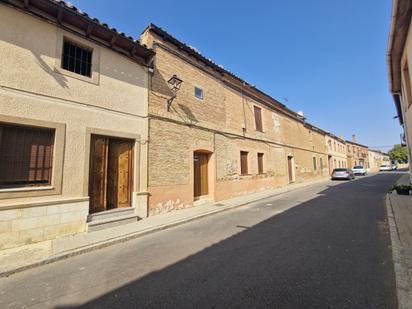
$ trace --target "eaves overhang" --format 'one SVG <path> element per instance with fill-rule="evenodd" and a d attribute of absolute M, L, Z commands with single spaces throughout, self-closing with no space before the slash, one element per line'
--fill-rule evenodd
<path fill-rule="evenodd" d="M 388 45 L 387 56 L 388 73 L 389 75 L 390 90 L 393 95 L 398 116 L 398 117 L 402 125 L 403 121 L 402 112 L 398 93 L 401 93 L 401 80 L 402 70 L 401 65 L 402 57 L 407 39 L 408 34 L 411 21 L 412 11 L 412 1 L 408 0 L 393 0 L 391 23 Z"/>
<path fill-rule="evenodd" d="M 41 18 L 47 21 L 55 24 L 59 27 L 93 41 L 125 56 L 145 66 L 149 65 L 154 55 L 152 50 L 141 44 L 139 40 L 120 32 L 95 18 L 91 18 L 88 14 L 78 9 L 69 3 L 61 0 L 0 0 L 0 3 L 8 5 L 14 8 Z"/>
<path fill-rule="evenodd" d="M 248 96 L 276 110 L 298 121 L 304 122 L 305 118 L 301 116 L 296 112 L 292 110 L 274 98 L 251 84 L 235 74 L 226 69 L 222 66 L 217 64 L 210 59 L 204 56 L 196 49 L 182 42 L 157 25 L 150 23 L 142 33 L 147 31 L 151 31 L 163 40 L 172 44 L 179 50 L 183 51 L 200 62 L 214 70 L 222 76 L 222 81 L 226 84 Z"/>

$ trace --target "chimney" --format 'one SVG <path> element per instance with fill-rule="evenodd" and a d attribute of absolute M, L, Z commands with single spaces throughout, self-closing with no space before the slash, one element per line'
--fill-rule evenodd
<path fill-rule="evenodd" d="M 356 143 L 357 142 L 356 137 L 356 136 L 354 133 L 352 136 L 352 142 Z"/>

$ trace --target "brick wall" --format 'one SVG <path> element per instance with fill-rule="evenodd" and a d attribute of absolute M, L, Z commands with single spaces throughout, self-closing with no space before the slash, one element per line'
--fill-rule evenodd
<path fill-rule="evenodd" d="M 251 95 L 251 89 L 241 84 L 236 85 L 228 84 L 228 80 L 210 67 L 190 56 L 169 42 L 165 42 L 159 37 L 149 31 L 144 33 L 141 40 L 149 46 L 154 48 L 156 55 L 154 72 L 151 79 L 151 90 L 149 94 L 149 134 L 150 138 L 148 159 L 149 175 L 149 214 L 155 214 L 188 207 L 194 204 L 194 188 L 193 151 L 206 151 L 210 156 L 208 168 L 209 193 L 208 197 L 212 200 L 217 201 L 247 193 L 286 185 L 289 181 L 287 167 L 287 155 L 295 157 L 294 175 L 296 183 L 328 176 L 325 135 L 306 126 L 302 121 L 287 115 L 287 112 L 274 109 L 268 102 L 264 103 L 260 97 Z M 175 73 L 183 82 L 169 112 L 166 107 L 166 101 L 173 95 L 167 82 Z M 248 151 L 248 176 L 240 175 L 240 151 Z M 254 111 L 254 105 L 262 109 L 262 132 L 256 130 Z M 258 174 L 258 153 L 263 153 L 263 174 Z M 203 88 L 204 100 L 196 98 L 194 92 L 195 87 Z M 313 169 L 313 157 L 317 158 L 317 169 Z M 323 161 L 323 169 L 320 168 L 320 157 Z"/>

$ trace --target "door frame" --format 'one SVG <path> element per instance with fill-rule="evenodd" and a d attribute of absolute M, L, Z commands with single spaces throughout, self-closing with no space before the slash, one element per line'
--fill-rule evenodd
<path fill-rule="evenodd" d="M 196 199 L 205 196 L 209 195 L 209 186 L 208 179 L 210 154 L 203 152 L 195 151 L 193 154 L 193 163 L 194 171 L 193 175 L 194 191 L 194 198 Z M 197 155 L 199 161 L 197 165 L 198 165 L 199 169 L 199 175 L 197 175 L 195 159 Z M 196 194 L 198 190 L 198 196 Z"/>
<path fill-rule="evenodd" d="M 135 140 L 121 137 L 107 136 L 99 134 L 90 134 L 89 157 L 89 175 L 87 185 L 88 183 L 88 195 L 90 199 L 89 204 L 89 214 L 107 211 L 120 208 L 133 208 L 133 200 L 135 168 L 134 157 L 135 150 L 134 148 L 136 143 Z M 108 191 L 109 193 L 109 172 L 110 148 L 109 148 L 112 141 L 122 142 L 122 141 L 130 145 L 129 151 L 128 170 L 129 175 L 128 176 L 128 206 L 120 206 L 108 208 L 109 204 Z M 104 195 L 103 202 L 105 204 L 101 211 L 91 212 L 91 196 L 90 191 L 92 186 L 91 185 L 92 165 L 93 157 L 94 153 L 93 148 L 93 142 L 94 138 L 104 140 L 104 162 L 103 183 L 104 189 L 99 193 Z"/>
<path fill-rule="evenodd" d="M 215 167 L 216 165 L 214 152 L 206 147 L 204 148 L 194 148 L 191 152 L 191 170 L 190 177 L 191 195 L 194 201 L 195 201 L 207 198 L 215 200 L 215 188 L 216 184 Z M 202 153 L 208 155 L 207 177 L 208 179 L 208 194 L 195 197 L 194 192 L 194 175 L 195 171 L 194 170 L 194 157 L 195 153 Z"/>
<path fill-rule="evenodd" d="M 147 183 L 143 177 L 145 177 L 144 169 L 146 169 L 146 162 L 141 162 L 141 151 L 142 147 L 140 143 L 141 137 L 139 134 L 102 129 L 93 127 L 86 127 L 86 133 L 84 143 L 85 154 L 84 158 L 83 177 L 84 180 L 83 185 L 83 195 L 88 197 L 89 183 L 89 179 L 91 147 L 91 135 L 100 135 L 115 138 L 133 140 L 133 157 L 132 157 L 134 169 L 133 168 L 132 187 L 132 204 L 131 208 L 135 208 L 136 211 L 146 216 L 148 212 L 148 208 L 146 203 L 143 205 L 137 204 L 136 196 L 136 192 L 147 192 Z"/>

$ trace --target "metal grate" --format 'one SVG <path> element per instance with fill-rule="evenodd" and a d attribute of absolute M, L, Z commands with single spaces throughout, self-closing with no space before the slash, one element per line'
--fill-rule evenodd
<path fill-rule="evenodd" d="M 62 64 L 62 68 L 69 71 L 79 74 L 84 76 L 91 77 L 92 57 L 92 50 L 85 48 L 79 46 L 67 40 L 64 40 L 63 47 Z"/>

